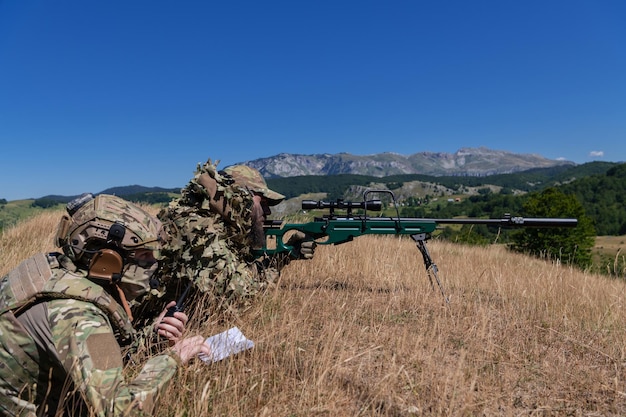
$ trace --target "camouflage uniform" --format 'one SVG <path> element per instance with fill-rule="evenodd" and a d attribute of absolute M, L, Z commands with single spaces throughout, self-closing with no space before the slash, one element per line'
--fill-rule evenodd
<path fill-rule="evenodd" d="M 132 383 L 124 380 L 123 369 L 124 363 L 122 349 L 134 342 L 137 334 L 131 323 L 123 292 L 130 298 L 144 286 L 145 269 L 130 266 L 112 279 L 106 275 L 110 265 L 95 260 L 103 250 L 85 250 L 98 242 L 105 242 L 112 248 L 112 240 L 96 237 L 111 229 L 113 224 L 123 225 L 125 232 L 119 235 L 118 250 L 129 259 L 128 250 L 139 247 L 157 248 L 160 222 L 140 209 L 121 199 L 111 196 L 98 196 L 71 216 L 63 216 L 56 239 L 66 254 L 40 254 L 24 261 L 0 281 L 0 416 L 101 415 L 151 415 L 158 395 L 175 373 L 178 360 L 167 354 L 150 358 Z M 83 264 L 89 256 L 93 254 L 92 262 Z M 123 285 L 129 285 L 129 290 L 120 290 Z"/>
<path fill-rule="evenodd" d="M 151 358 L 134 381 L 126 384 L 123 374 L 122 346 L 132 341 L 135 333 L 123 307 L 101 286 L 86 278 L 85 272 L 76 269 L 69 258 L 61 254 L 36 256 L 25 261 L 1 280 L 0 318 L 0 415 L 12 416 L 55 415 L 58 408 L 68 415 L 93 413 L 97 416 L 142 414 L 140 408 L 149 415 L 157 396 L 174 374 L 177 362 L 172 356 L 164 355 Z M 82 405 L 83 400 L 90 406 L 91 411 Z"/>

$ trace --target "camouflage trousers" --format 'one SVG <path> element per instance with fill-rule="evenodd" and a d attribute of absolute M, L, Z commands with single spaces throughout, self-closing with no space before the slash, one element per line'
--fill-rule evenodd
<path fill-rule="evenodd" d="M 37 364 L 38 354 L 35 345 L 30 337 L 10 312 L 0 317 L 0 413 L 4 416 L 36 416 L 36 408 L 37 386 L 36 382 L 39 374 L 39 368 Z"/>
<path fill-rule="evenodd" d="M 37 412 L 36 404 L 43 404 L 46 391 L 42 392 L 45 386 L 37 381 L 40 377 L 40 354 L 39 350 L 31 337 L 21 325 L 12 313 L 8 312 L 0 317 L 0 414 L 4 416 L 35 416 Z"/>
<path fill-rule="evenodd" d="M 25 315 L 18 319 L 10 311 L 0 316 L 0 416 L 55 416 L 61 403 L 73 411 L 72 416 L 83 415 L 87 412 L 79 393 L 72 390 L 67 375 L 60 362 L 57 355 L 51 345 L 48 349 L 40 342 L 36 342 L 25 327 L 23 323 L 31 323 L 46 313 L 42 304 L 33 308 Z M 48 332 L 40 328 L 36 329 L 29 326 L 30 330 L 38 333 L 40 338 Z"/>

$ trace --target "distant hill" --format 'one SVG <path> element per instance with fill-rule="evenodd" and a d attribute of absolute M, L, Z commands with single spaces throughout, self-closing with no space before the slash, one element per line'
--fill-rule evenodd
<path fill-rule="evenodd" d="M 246 161 L 241 163 L 258 169 L 265 178 L 289 177 L 311 175 L 334 175 L 347 174 L 380 177 L 407 174 L 416 174 L 436 176 L 483 176 L 518 172 L 536 168 L 545 168 L 577 165 L 571 161 L 553 160 L 534 154 L 520 154 L 481 147 L 482 148 L 463 148 L 454 153 L 434 152 L 420 152 L 408 156 L 395 153 L 383 153 L 360 156 L 347 153 L 306 155 L 283 153 L 270 157 Z"/>
<path fill-rule="evenodd" d="M 153 187 L 146 187 L 138 185 L 132 185 L 128 186 L 122 186 L 109 188 L 95 194 L 108 194 L 120 196 L 130 201 L 147 203 L 148 204 L 167 203 L 176 195 L 180 193 L 180 189 Z M 48 195 L 35 199 L 31 203 L 33 207 L 48 208 L 53 207 L 59 204 L 66 204 L 80 195 L 65 196 L 59 195 Z"/>
<path fill-rule="evenodd" d="M 180 188 L 147 187 L 138 185 L 130 185 L 128 186 L 120 186 L 109 188 L 94 194 L 108 194 L 126 197 L 135 195 L 139 195 L 160 193 L 164 194 L 175 193 L 180 193 Z M 77 195 L 68 196 L 56 195 L 48 195 L 35 199 L 36 202 L 51 201 L 58 203 L 66 203 L 79 196 Z"/>
<path fill-rule="evenodd" d="M 138 185 L 132 185 L 128 186 L 116 187 L 106 189 L 98 194 L 108 194 L 121 196 L 144 193 L 180 193 L 181 188 L 172 188 L 150 187 L 146 187 Z"/>

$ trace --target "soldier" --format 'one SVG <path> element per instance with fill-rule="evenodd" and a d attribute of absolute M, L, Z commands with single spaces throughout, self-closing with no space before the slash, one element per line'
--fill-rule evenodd
<path fill-rule="evenodd" d="M 203 165 L 199 165 L 194 177 L 181 191 L 181 196 L 158 214 L 158 218 L 162 221 L 169 239 L 163 250 L 162 270 L 165 276 L 174 278 L 170 281 L 162 280 L 163 285 L 170 288 L 164 291 L 171 292 L 180 287 L 180 279 L 192 279 L 197 292 L 211 294 L 214 305 L 233 307 L 239 304 L 248 304 L 253 297 L 277 279 L 281 269 L 291 260 L 287 257 L 257 258 L 251 249 L 262 248 L 265 243 L 263 224 L 267 216 L 271 214 L 270 207 L 277 205 L 284 199 L 283 195 L 269 189 L 259 171 L 244 165 L 229 166 L 220 172 L 210 160 Z M 287 243 L 295 248 L 299 259 L 312 259 L 317 244 L 310 240 L 306 241 L 304 234 L 290 236 Z"/>
<path fill-rule="evenodd" d="M 55 241 L 64 253 L 40 254 L 24 261 L 0 281 L 0 415 L 9 416 L 98 415 L 96 416 L 151 414 L 157 397 L 174 375 L 178 363 L 185 364 L 199 353 L 211 354 L 202 336 L 181 338 L 188 318 L 185 313 L 177 312 L 171 317 L 164 317 L 164 311 L 154 325 L 155 332 L 164 337 L 168 346 L 165 352 L 148 360 L 134 381 L 126 381 L 123 374 L 124 361 L 123 350 L 137 340 L 138 331 L 133 328 L 130 303 L 150 290 L 164 238 L 161 222 L 137 206 L 117 197 L 108 195 L 85 195 L 67 205 L 67 212 L 59 224 Z"/>

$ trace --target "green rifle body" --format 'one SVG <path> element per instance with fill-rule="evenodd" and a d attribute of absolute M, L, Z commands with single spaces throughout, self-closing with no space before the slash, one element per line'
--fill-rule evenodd
<path fill-rule="evenodd" d="M 578 219 L 570 218 L 528 218 L 507 216 L 497 219 L 464 218 L 450 219 L 415 218 L 355 216 L 337 216 L 331 214 L 306 223 L 288 223 L 284 224 L 280 221 L 269 221 L 265 223 L 265 237 L 271 239 L 275 239 L 275 244 L 271 249 L 266 247 L 254 251 L 258 255 L 288 254 L 295 258 L 299 255 L 294 252 L 294 248 L 286 243 L 283 237 L 291 231 L 300 231 L 306 235 L 305 240 L 315 240 L 317 244 L 325 245 L 346 243 L 361 235 L 409 235 L 415 240 L 427 240 L 440 224 L 467 224 L 484 225 L 504 228 L 537 227 L 550 228 L 575 227 Z"/>

